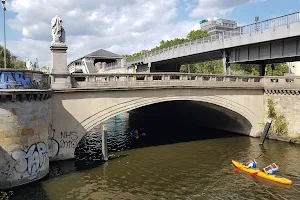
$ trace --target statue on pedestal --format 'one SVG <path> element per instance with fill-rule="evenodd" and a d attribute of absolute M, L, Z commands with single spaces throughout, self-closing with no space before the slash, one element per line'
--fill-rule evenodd
<path fill-rule="evenodd" d="M 33 65 L 30 59 L 28 59 L 27 63 L 26 61 L 26 66 L 27 70 L 33 70 Z"/>
<path fill-rule="evenodd" d="M 64 44 L 65 42 L 65 31 L 62 25 L 62 21 L 58 15 L 56 15 L 51 21 L 52 34 L 53 40 L 52 39 L 52 44 L 56 43 L 60 43 Z"/>

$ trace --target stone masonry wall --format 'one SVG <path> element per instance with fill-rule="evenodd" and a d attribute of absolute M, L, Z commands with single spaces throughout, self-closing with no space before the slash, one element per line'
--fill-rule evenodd
<path fill-rule="evenodd" d="M 47 99 L 43 100 L 31 101 L 0 102 L 0 189 L 3 189 L 17 186 L 37 180 L 47 175 L 49 168 L 49 156 L 52 156 L 58 149 L 54 149 L 55 146 L 50 137 L 48 140 L 49 134 L 51 138 L 51 123 L 52 119 L 51 110 L 51 99 Z"/>
<path fill-rule="evenodd" d="M 300 136 L 300 95 L 284 94 L 278 93 L 280 94 L 265 94 L 264 97 L 264 101 L 265 113 L 264 111 L 265 116 L 265 120 L 267 120 L 268 116 L 268 99 L 272 99 L 275 104 L 275 109 L 277 113 L 280 113 L 284 115 L 289 125 L 288 126 L 288 137 L 295 138 Z"/>

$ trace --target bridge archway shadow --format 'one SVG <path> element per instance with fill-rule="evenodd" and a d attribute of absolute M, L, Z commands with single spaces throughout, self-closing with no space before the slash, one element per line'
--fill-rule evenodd
<path fill-rule="evenodd" d="M 235 112 L 217 105 L 199 101 L 181 100 L 156 103 L 138 108 L 114 117 L 100 124 L 84 136 L 76 147 L 75 154 L 78 159 L 93 163 L 95 160 L 101 162 L 101 127 L 104 123 L 108 130 L 108 144 L 109 152 L 112 152 L 135 148 L 141 148 L 151 146 L 163 145 L 201 140 L 222 138 L 244 136 L 249 135 L 252 127 L 251 123 L 243 116 Z M 139 133 L 136 135 L 135 130 Z"/>
<path fill-rule="evenodd" d="M 139 108 L 129 112 L 129 127 L 132 129 L 138 129 L 139 133 L 138 139 L 133 139 L 132 144 L 132 148 L 139 147 L 160 145 L 201 140 L 221 138 L 242 136 L 245 135 L 249 135 L 252 127 L 251 123 L 243 116 L 235 112 L 219 106 L 208 103 L 196 101 L 171 101 L 167 102 L 158 103 Z M 146 132 L 145 136 L 141 135 Z"/>

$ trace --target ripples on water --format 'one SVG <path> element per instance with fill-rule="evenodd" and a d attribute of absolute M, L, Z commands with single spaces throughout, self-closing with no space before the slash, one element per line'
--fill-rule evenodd
<path fill-rule="evenodd" d="M 13 199 L 90 199 L 146 200 L 157 199 L 185 199 L 189 200 L 200 199 L 248 199 L 300 199 L 300 178 L 299 174 L 300 154 L 300 146 L 275 141 L 267 140 L 264 147 L 259 146 L 259 140 L 251 138 L 218 131 L 198 129 L 198 136 L 190 135 L 186 132 L 193 132 L 187 127 L 177 127 L 176 129 L 150 126 L 144 127 L 147 135 L 144 139 L 137 140 L 129 136 L 130 126 L 127 115 L 121 115 L 107 122 L 109 137 L 109 146 L 116 156 L 121 156 L 97 167 L 79 171 L 74 161 L 64 161 L 51 163 L 50 178 L 20 188 L 14 191 Z M 231 164 L 232 159 L 245 162 L 263 153 L 263 155 L 257 159 L 259 168 L 275 162 L 279 165 L 279 174 L 293 180 L 293 186 L 286 186 L 267 181 L 258 177 L 253 177 L 243 172 L 235 173 L 234 168 Z M 141 143 L 150 147 L 128 150 L 128 147 L 141 147 Z M 156 144 L 165 144 L 160 146 L 151 146 Z M 169 139 L 171 144 L 165 142 Z M 130 127 L 135 129 L 141 127 Z"/>

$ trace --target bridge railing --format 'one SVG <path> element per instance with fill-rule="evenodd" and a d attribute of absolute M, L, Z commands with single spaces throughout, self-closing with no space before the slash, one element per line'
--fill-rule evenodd
<path fill-rule="evenodd" d="M 94 88 L 92 89 L 110 88 L 114 89 L 123 88 L 158 87 L 187 87 L 222 88 L 226 87 L 233 88 L 246 88 L 277 89 L 289 89 L 300 90 L 300 76 L 287 75 L 285 76 L 270 76 L 266 77 L 258 76 L 228 76 L 222 75 L 202 74 L 180 73 L 107 73 L 85 74 L 81 74 L 52 74 L 51 84 L 55 83 L 56 77 L 67 76 L 71 76 L 72 88 L 80 88 L 85 89 Z"/>
<path fill-rule="evenodd" d="M 291 89 L 295 90 L 300 89 L 300 76 L 287 75 L 285 76 L 272 76 L 264 77 L 263 80 L 264 88 L 267 89 Z"/>
<path fill-rule="evenodd" d="M 127 63 L 127 65 L 144 62 L 146 58 L 161 54 L 170 51 L 179 50 L 180 48 L 184 48 L 193 46 L 199 44 L 212 43 L 218 41 L 222 41 L 230 39 L 234 37 L 240 37 L 244 35 L 250 35 L 258 32 L 262 32 L 265 30 L 273 28 L 275 31 L 276 27 L 283 26 L 288 26 L 291 24 L 295 23 L 300 22 L 300 12 L 296 12 L 291 14 L 278 17 L 271 19 L 240 27 L 237 28 L 232 30 L 223 32 L 222 34 L 214 35 L 206 37 L 174 46 L 154 51 L 149 51 L 139 56 L 126 59 Z"/>
<path fill-rule="evenodd" d="M 173 86 L 196 87 L 232 87 L 241 88 L 258 87 L 262 87 L 264 78 L 260 77 L 233 76 L 215 75 L 195 74 L 181 73 L 134 73 L 130 74 L 126 73 L 118 74 L 112 74 L 103 73 L 99 74 L 71 74 L 72 84 L 72 88 L 117 88 L 140 87 L 159 87 L 168 86 L 173 87 Z"/>

